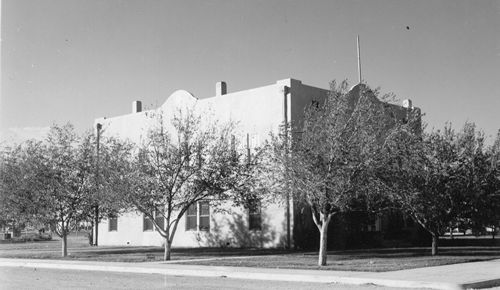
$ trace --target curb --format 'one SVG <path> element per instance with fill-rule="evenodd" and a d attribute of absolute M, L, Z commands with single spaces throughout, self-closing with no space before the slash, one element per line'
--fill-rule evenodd
<path fill-rule="evenodd" d="M 500 277 L 499 279 L 495 279 L 480 281 L 475 282 L 467 283 L 462 284 L 463 289 L 475 289 L 490 288 L 500 286 Z"/>
<path fill-rule="evenodd" d="M 327 284 L 332 283 L 356 285 L 371 285 L 402 288 L 425 288 L 449 290 L 468 289 L 472 288 L 476 289 L 494 287 L 500 285 L 500 279 L 495 279 L 461 284 L 457 283 L 422 281 L 411 281 L 391 279 L 381 279 L 374 277 L 349 277 L 334 275 L 327 275 L 327 271 L 324 275 L 297 273 L 272 273 L 243 271 L 239 268 L 235 267 L 212 267 L 209 269 L 198 269 L 163 267 L 148 267 L 128 266 L 120 266 L 92 264 L 60 263 L 53 261 L 50 263 L 45 262 L 23 261 L 0 261 L 0 266 L 13 267 L 39 268 L 73 270 L 136 273 L 147 274 L 160 274 L 174 276 L 219 277 L 238 279 L 279 281 L 323 283 Z"/>

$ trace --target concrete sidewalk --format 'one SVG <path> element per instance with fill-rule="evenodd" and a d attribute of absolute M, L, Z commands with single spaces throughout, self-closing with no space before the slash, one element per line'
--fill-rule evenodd
<path fill-rule="evenodd" d="M 224 277 L 238 279 L 249 279 L 283 281 L 292 281 L 326 283 L 338 283 L 359 285 L 366 284 L 372 284 L 380 286 L 404 288 L 460 289 L 493 287 L 500 285 L 500 260 L 487 261 L 440 266 L 388 272 L 361 272 L 337 271 L 278 269 L 239 267 L 220 267 L 176 264 L 159 262 L 143 263 L 130 263 L 83 261 L 53 260 L 23 259 L 12 259 L 0 258 L 0 266 L 63 269 L 141 273 L 187 276 L 216 277 Z"/>

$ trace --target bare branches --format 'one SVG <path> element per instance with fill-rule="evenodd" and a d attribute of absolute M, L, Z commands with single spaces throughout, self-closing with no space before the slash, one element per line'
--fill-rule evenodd
<path fill-rule="evenodd" d="M 218 198 L 225 198 L 248 178 L 243 169 L 248 165 L 240 160 L 236 160 L 231 145 L 234 127 L 233 123 L 221 124 L 205 119 L 203 120 L 191 110 L 179 111 L 174 116 L 165 116 L 161 112 L 152 118 L 156 125 L 149 132 L 145 142 L 138 148 L 138 153 L 130 162 L 128 175 L 131 186 L 123 192 L 123 199 L 152 220 L 155 227 L 166 240 L 166 245 L 171 243 L 180 220 L 190 206 L 195 205 L 201 201 L 208 201 Z M 163 229 L 154 219 L 158 217 L 167 219 Z"/>
<path fill-rule="evenodd" d="M 332 81 L 332 90 L 322 106 L 312 106 L 307 109 L 302 127 L 293 129 L 285 128 L 281 134 L 272 138 L 273 168 L 276 172 L 274 182 L 283 184 L 280 188 L 285 195 L 291 188 L 295 200 L 304 201 L 311 207 L 313 221 L 322 235 L 326 234 L 328 222 L 335 213 L 352 211 L 360 204 L 364 204 L 377 193 L 381 191 L 382 183 L 378 181 L 373 169 L 376 157 L 380 151 L 381 145 L 391 125 L 396 123 L 395 117 L 388 113 L 386 105 L 377 99 L 376 93 L 364 85 L 358 85 L 347 91 L 347 81 L 338 86 Z M 289 132 L 302 132 L 295 135 Z M 321 263 L 327 260 L 322 258 Z"/>

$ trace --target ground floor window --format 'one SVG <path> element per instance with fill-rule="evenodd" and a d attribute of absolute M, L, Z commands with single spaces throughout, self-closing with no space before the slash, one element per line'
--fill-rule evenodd
<path fill-rule="evenodd" d="M 155 213 L 155 221 L 159 228 L 164 229 L 164 221 L 165 219 L 163 214 L 156 212 Z"/>
<path fill-rule="evenodd" d="M 197 204 L 192 204 L 188 209 L 186 213 L 186 230 L 196 230 L 197 222 Z"/>
<path fill-rule="evenodd" d="M 108 231 L 117 231 L 118 225 L 118 219 L 116 215 L 110 215 L 108 218 Z"/>
<path fill-rule="evenodd" d="M 143 231 L 153 231 L 154 227 L 153 223 L 150 217 L 143 215 Z"/>
<path fill-rule="evenodd" d="M 261 202 L 259 201 L 255 201 L 250 204 L 248 209 L 249 211 L 249 230 L 261 230 L 262 226 L 262 220 L 261 215 L 262 211 Z"/>
<path fill-rule="evenodd" d="M 210 212 L 209 203 L 207 202 L 200 202 L 198 203 L 199 211 L 199 230 L 209 231 L 210 227 Z"/>
<path fill-rule="evenodd" d="M 149 216 L 143 215 L 143 231 L 151 231 L 155 230 L 155 227 L 153 222 Z M 159 227 L 163 229 L 164 227 L 164 222 L 165 218 L 164 217 L 161 213 L 155 212 L 154 213 L 154 218 L 156 223 Z"/>
<path fill-rule="evenodd" d="M 208 201 L 201 201 L 190 205 L 186 213 L 186 230 L 196 230 L 209 231 L 210 227 L 210 207 Z"/>
<path fill-rule="evenodd" d="M 377 232 L 381 231 L 382 224 L 382 220 L 381 216 L 376 216 L 371 222 L 371 223 L 367 225 L 367 230 L 371 232 Z"/>

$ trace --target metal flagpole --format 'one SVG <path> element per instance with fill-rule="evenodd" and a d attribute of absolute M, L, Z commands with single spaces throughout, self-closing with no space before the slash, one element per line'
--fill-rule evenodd
<path fill-rule="evenodd" d="M 359 83 L 362 83 L 361 68 L 360 51 L 360 39 L 358 34 L 357 39 L 357 53 L 358 67 L 358 71 Z"/>

